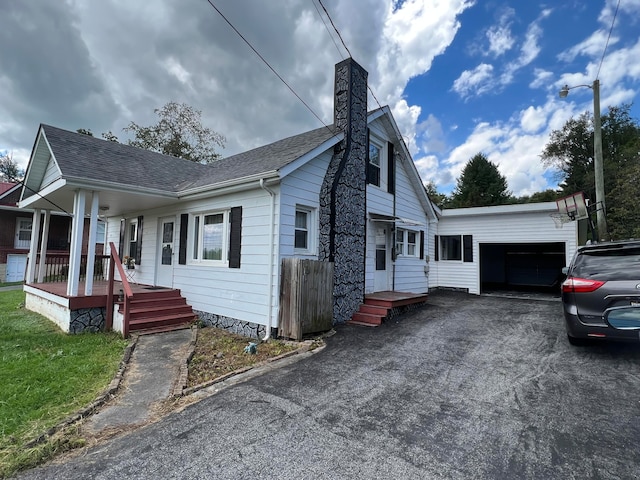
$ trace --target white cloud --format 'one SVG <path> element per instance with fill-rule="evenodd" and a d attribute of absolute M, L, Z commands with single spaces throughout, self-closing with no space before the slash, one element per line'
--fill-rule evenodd
<path fill-rule="evenodd" d="M 491 88 L 491 81 L 493 77 L 493 65 L 482 63 L 472 70 L 466 70 L 454 81 L 452 90 L 459 94 L 462 98 L 467 98 L 473 95 L 479 95 L 487 91 Z"/>
<path fill-rule="evenodd" d="M 550 71 L 538 68 L 534 68 L 534 80 L 530 82 L 529 87 L 532 88 L 536 88 L 547 87 L 551 83 L 551 79 L 555 76 L 555 73 Z"/>

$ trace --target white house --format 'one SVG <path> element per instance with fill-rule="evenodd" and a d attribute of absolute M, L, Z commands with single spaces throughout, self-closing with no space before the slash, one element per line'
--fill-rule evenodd
<path fill-rule="evenodd" d="M 427 243 L 435 213 L 388 106 L 367 113 L 367 73 L 350 58 L 336 65 L 334 123 L 207 165 L 203 165 L 43 125 L 39 128 L 27 171 L 20 206 L 33 209 L 35 230 L 53 207 L 73 213 L 70 271 L 64 295 L 47 291 L 34 261 L 27 271 L 27 306 L 43 313 L 57 311 L 51 317 L 67 330 L 79 331 L 76 320 L 83 312 L 73 306 L 75 299 L 95 296 L 92 272 L 95 254 L 90 248 L 86 282 L 80 282 L 80 255 L 84 218 L 89 216 L 89 238 L 95 238 L 98 218 L 106 220 L 106 240 L 118 246 L 119 256 L 135 258 L 135 283 L 178 290 L 197 314 L 207 322 L 257 336 L 277 328 L 281 260 L 289 256 L 334 262 L 333 321 L 339 323 L 349 320 L 369 293 L 383 291 L 426 293 L 429 288 Z M 35 258 L 39 241 L 32 238 L 29 258 Z M 107 310 L 97 303 L 91 306 L 98 317 Z M 46 242 L 40 246 L 41 259 L 46 256 Z M 90 308 L 86 300 L 81 307 Z"/>

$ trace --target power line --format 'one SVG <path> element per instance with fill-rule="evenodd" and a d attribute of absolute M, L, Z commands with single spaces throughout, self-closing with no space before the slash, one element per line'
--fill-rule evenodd
<path fill-rule="evenodd" d="M 318 0 L 318 2 L 322 7 L 332 26 L 350 57 L 353 58 L 353 57 L 343 38 L 332 19 L 328 11 L 322 2 L 322 0 Z M 380 109 L 382 106 L 367 81 L 367 88 L 373 97 L 377 104 Z"/>
<path fill-rule="evenodd" d="M 304 105 L 326 128 L 333 133 L 333 131 L 315 112 L 300 96 L 269 63 L 238 30 L 214 4 L 212 0 L 206 0 L 210 5 L 225 21 L 233 30 L 251 49 L 276 76 Z"/>
<path fill-rule="evenodd" d="M 598 79 L 599 75 L 605 56 L 606 52 L 612 33 L 617 15 L 620 3 L 620 0 L 618 0 L 612 21 L 611 27 L 608 36 L 603 52 L 596 76 L 596 80 Z"/>
<path fill-rule="evenodd" d="M 334 44 L 337 51 L 340 56 L 341 57 L 342 57 L 342 53 L 339 48 L 337 42 L 336 44 L 335 38 L 331 34 L 329 29 L 324 19 L 324 17 L 321 13 L 315 1 L 313 0 L 312 0 L 312 4 L 313 4 L 317 12 L 319 17 L 322 21 L 325 28 L 332 41 Z"/>

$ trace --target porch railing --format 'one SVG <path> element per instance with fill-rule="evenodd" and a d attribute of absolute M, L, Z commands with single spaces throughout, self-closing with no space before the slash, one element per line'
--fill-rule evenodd
<path fill-rule="evenodd" d="M 110 252 L 110 258 L 108 270 L 108 286 L 105 329 L 110 331 L 113 326 L 114 303 L 113 298 L 115 269 L 117 267 L 123 288 L 123 320 L 122 331 L 123 337 L 127 338 L 129 334 L 129 322 L 131 303 L 133 293 L 115 246 L 113 242 L 109 242 Z"/>
<path fill-rule="evenodd" d="M 47 254 L 45 258 L 44 271 L 42 275 L 43 282 L 47 283 L 64 282 L 68 280 L 70 260 L 70 255 L 66 252 L 61 254 Z M 96 255 L 95 258 L 93 281 L 102 281 L 107 279 L 106 275 L 109 267 L 109 255 Z M 86 281 L 87 262 L 88 255 L 81 255 L 80 276 L 80 281 Z M 36 256 L 36 279 L 39 278 L 40 254 Z"/>

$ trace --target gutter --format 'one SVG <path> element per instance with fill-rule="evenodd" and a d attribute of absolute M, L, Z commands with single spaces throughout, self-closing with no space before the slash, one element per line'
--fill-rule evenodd
<path fill-rule="evenodd" d="M 275 259 L 274 258 L 274 250 L 275 208 L 275 199 L 276 193 L 267 186 L 264 178 L 261 178 L 259 183 L 261 188 L 267 192 L 270 196 L 270 217 L 269 240 L 269 267 L 268 294 L 268 312 L 267 329 L 266 334 L 262 341 L 266 341 L 269 340 L 273 326 L 273 316 L 272 312 L 273 306 L 273 275 Z"/>

